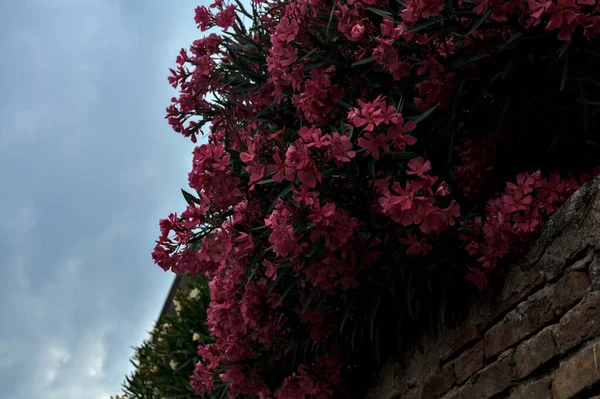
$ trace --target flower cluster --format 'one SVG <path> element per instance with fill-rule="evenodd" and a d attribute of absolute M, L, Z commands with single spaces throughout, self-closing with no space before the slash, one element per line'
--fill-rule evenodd
<path fill-rule="evenodd" d="M 339 0 L 332 4 L 321 1 L 255 0 L 247 10 L 241 3 L 220 0 L 195 9 L 195 21 L 201 32 L 218 26 L 224 33 L 207 35 L 180 52 L 168 82 L 180 92 L 167 109 L 167 120 L 174 130 L 196 143 L 200 136 L 204 143 L 194 148 L 185 210 L 160 221 L 160 235 L 152 257 L 166 271 L 208 276 L 210 295 L 206 324 L 212 341 L 200 343 L 190 383 L 199 396 L 227 384 L 229 397 L 294 398 L 328 398 L 361 393 L 344 388 L 352 379 L 343 372 L 362 346 L 379 349 L 397 331 L 408 331 L 427 316 L 418 315 L 437 288 L 444 285 L 437 273 L 444 268 L 458 268 L 480 289 L 516 255 L 524 251 L 542 229 L 545 220 L 590 176 L 569 177 L 592 169 L 600 147 L 591 133 L 600 127 L 599 114 L 591 109 L 600 97 L 595 46 L 600 27 L 600 9 L 595 1 L 455 0 L 413 0 L 391 3 L 378 0 Z M 397 316 L 404 311 L 412 322 Z M 428 293 L 414 289 L 428 285 Z"/>
<path fill-rule="evenodd" d="M 485 208 L 485 215 L 477 217 L 465 223 L 460 229 L 466 232 L 462 237 L 466 244 L 466 249 L 476 262 L 476 267 L 469 267 L 470 272 L 467 278 L 471 281 L 481 290 L 488 284 L 488 274 L 495 272 L 498 267 L 505 267 L 507 262 L 502 262 L 505 257 L 517 255 L 523 252 L 527 248 L 537 233 L 541 232 L 544 220 L 550 215 L 583 184 L 589 180 L 591 176 L 583 173 L 578 180 L 573 177 L 562 178 L 558 172 L 554 172 L 547 178 L 543 178 L 540 170 L 533 173 L 524 172 L 516 176 L 516 182 L 507 182 L 506 187 L 501 196 L 490 199 Z M 600 167 L 595 170 L 595 177 L 600 176 Z"/>

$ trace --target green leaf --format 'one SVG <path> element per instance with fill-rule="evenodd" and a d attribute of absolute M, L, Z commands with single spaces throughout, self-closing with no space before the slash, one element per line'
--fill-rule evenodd
<path fill-rule="evenodd" d="M 272 211 L 279 201 L 280 198 L 286 195 L 290 192 L 292 191 L 293 185 L 294 184 L 290 184 L 290 185 L 282 190 L 274 199 L 268 209 L 267 213 L 271 213 Z"/>
<path fill-rule="evenodd" d="M 242 4 L 239 0 L 235 0 L 235 1 L 238 6 L 240 10 L 243 14 L 251 19 L 253 19 L 253 16 L 248 13 Z"/>
<path fill-rule="evenodd" d="M 465 65 L 476 61 L 485 58 L 492 56 L 489 53 L 487 54 L 483 54 L 477 55 L 464 59 L 456 61 L 452 63 L 452 68 L 458 68 Z"/>
<path fill-rule="evenodd" d="M 299 60 L 299 61 L 303 61 L 305 59 L 309 57 L 317 51 L 319 49 L 316 47 L 314 48 L 302 56 Z"/>
<path fill-rule="evenodd" d="M 491 14 L 493 10 L 490 8 L 484 13 L 483 13 L 467 33 L 467 36 L 471 35 L 472 33 L 480 27 Z"/>
<path fill-rule="evenodd" d="M 415 153 L 411 152 L 394 151 L 390 151 L 382 154 L 382 157 L 390 157 L 394 159 L 398 159 L 409 160 L 418 157 L 419 155 Z"/>
<path fill-rule="evenodd" d="M 346 109 L 352 108 L 353 107 L 349 104 L 341 100 L 338 100 L 339 103 Z"/>
<path fill-rule="evenodd" d="M 286 290 L 281 297 L 277 304 L 277 306 L 281 305 L 283 301 L 285 298 L 298 283 L 301 280 L 297 279 L 286 289 Z"/>
<path fill-rule="evenodd" d="M 331 26 L 334 14 L 335 8 L 336 8 L 337 0 L 334 0 L 331 11 L 329 16 L 328 23 L 326 28 L 326 32 L 327 36 L 329 35 L 329 31 Z"/>
<path fill-rule="evenodd" d="M 393 16 L 390 12 L 374 8 L 368 7 L 365 9 L 368 10 L 380 16 L 389 18 L 393 20 Z"/>
<path fill-rule="evenodd" d="M 315 254 L 320 253 L 320 252 L 324 247 L 325 242 L 325 238 L 322 236 L 318 238 L 317 242 L 314 243 L 309 251 L 305 256 L 306 258 L 310 258 L 314 257 Z"/>
<path fill-rule="evenodd" d="M 311 302 L 318 293 L 319 292 L 319 288 L 315 288 L 312 292 L 307 299 L 305 303 L 302 311 L 300 315 L 300 317 L 302 317 L 306 311 Z"/>
<path fill-rule="evenodd" d="M 578 102 L 589 105 L 600 106 L 600 101 L 592 101 L 584 99 L 577 99 Z"/>
<path fill-rule="evenodd" d="M 563 43 L 563 44 L 558 51 L 558 58 L 562 58 L 567 52 L 570 47 L 572 41 L 573 35 L 571 35 L 571 38 L 567 41 Z"/>
<path fill-rule="evenodd" d="M 430 116 L 439 105 L 440 104 L 438 104 L 433 107 L 432 107 L 425 111 L 420 115 L 411 120 L 411 121 L 417 125 Z"/>
<path fill-rule="evenodd" d="M 523 36 L 523 33 L 521 32 L 517 32 L 506 41 L 506 44 L 510 44 L 511 43 L 522 36 Z"/>
<path fill-rule="evenodd" d="M 369 173 L 370 173 L 372 178 L 374 179 L 376 176 L 375 165 L 376 161 L 377 160 L 373 159 L 371 160 L 370 160 L 368 165 Z"/>
<path fill-rule="evenodd" d="M 256 183 L 257 185 L 261 185 L 273 183 L 276 182 L 272 179 L 266 179 L 262 180 Z"/>
<path fill-rule="evenodd" d="M 428 27 L 434 25 L 438 22 L 438 18 L 433 18 L 435 19 L 426 20 L 417 24 L 411 28 L 405 31 L 408 33 L 409 32 L 416 32 Z"/>
<path fill-rule="evenodd" d="M 192 206 L 195 204 L 199 204 L 201 203 L 200 200 L 193 195 L 186 191 L 182 189 L 181 188 L 182 195 L 183 193 L 184 198 L 189 205 Z"/>
<path fill-rule="evenodd" d="M 569 67 L 568 58 L 568 54 L 565 58 L 562 75 L 561 79 L 560 90 L 562 92 L 566 83 L 568 76 L 568 65 Z"/>
<path fill-rule="evenodd" d="M 370 56 L 372 57 L 367 57 L 355 62 L 350 66 L 353 67 L 354 67 L 370 63 L 376 60 L 376 57 L 374 56 Z"/>

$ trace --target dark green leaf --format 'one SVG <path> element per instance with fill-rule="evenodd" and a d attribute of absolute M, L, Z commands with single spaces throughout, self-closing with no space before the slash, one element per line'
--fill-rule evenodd
<path fill-rule="evenodd" d="M 452 68 L 458 68 L 465 65 L 476 61 L 485 58 L 492 56 L 489 53 L 487 54 L 483 54 L 477 55 L 464 59 L 456 61 L 452 64 Z"/>
<path fill-rule="evenodd" d="M 274 183 L 274 180 L 272 179 L 265 179 L 263 180 L 262 180 L 256 183 L 258 185 L 262 185 L 267 184 Z"/>
<path fill-rule="evenodd" d="M 565 56 L 565 60 L 564 62 L 562 75 L 561 79 L 560 90 L 562 92 L 566 83 L 568 76 L 568 67 L 569 65 L 568 60 L 568 56 L 569 55 Z"/>
<path fill-rule="evenodd" d="M 277 306 L 281 305 L 281 304 L 285 298 L 298 283 L 300 279 L 296 279 L 286 290 L 281 297 L 277 304 Z"/>
<path fill-rule="evenodd" d="M 374 56 L 370 56 L 372 57 L 367 57 L 355 62 L 350 66 L 353 67 L 354 67 L 370 63 L 376 60 L 376 57 Z"/>
<path fill-rule="evenodd" d="M 319 49 L 316 47 L 314 48 L 302 56 L 299 60 L 299 61 L 303 61 L 305 59 L 309 57 L 317 51 Z"/>
<path fill-rule="evenodd" d="M 332 8 L 330 13 L 326 30 L 326 34 L 329 35 L 329 31 L 331 26 L 334 14 L 335 8 L 336 8 L 337 0 L 334 0 L 334 1 L 331 8 Z"/>
<path fill-rule="evenodd" d="M 183 193 L 184 198 L 189 205 L 192 206 L 195 204 L 199 204 L 201 203 L 200 200 L 193 195 L 186 191 L 182 189 L 181 188 L 182 195 Z"/>
<path fill-rule="evenodd" d="M 523 36 L 523 33 L 521 32 L 517 32 L 506 41 L 507 44 L 509 44 L 511 43 L 522 36 Z"/>
<path fill-rule="evenodd" d="M 582 99 L 577 99 L 578 102 L 589 105 L 600 106 L 600 101 L 593 101 Z"/>
<path fill-rule="evenodd" d="M 301 313 L 300 316 L 301 317 L 303 316 L 311 302 L 317 294 L 318 294 L 319 290 L 318 288 L 314 288 L 312 292 L 307 299 L 305 303 Z"/>
<path fill-rule="evenodd" d="M 393 16 L 390 12 L 374 8 L 368 7 L 365 9 L 368 10 L 380 16 L 389 18 L 393 20 Z"/>
<path fill-rule="evenodd" d="M 346 109 L 352 108 L 353 107 L 349 104 L 341 100 L 338 100 L 339 103 Z"/>
<path fill-rule="evenodd" d="M 413 121 L 412 122 L 418 125 L 418 124 L 424 120 L 430 115 L 434 112 L 434 110 L 440 105 L 438 104 L 433 107 L 432 107 L 425 111 L 420 115 L 411 120 Z"/>
<path fill-rule="evenodd" d="M 478 18 L 478 19 L 468 32 L 467 35 L 468 36 L 470 35 L 482 25 L 491 14 L 493 10 L 490 8 Z"/>
<path fill-rule="evenodd" d="M 377 160 L 374 159 L 370 160 L 368 166 L 369 170 L 369 174 L 370 172 L 372 178 L 375 178 L 376 176 L 375 165 L 376 161 Z"/>
<path fill-rule="evenodd" d="M 411 28 L 405 31 L 408 32 L 416 32 L 428 27 L 434 25 L 439 21 L 437 17 L 434 19 L 426 20 L 417 24 Z"/>
<path fill-rule="evenodd" d="M 282 190 L 274 199 L 268 209 L 268 213 L 271 213 L 279 201 L 280 198 L 286 195 L 290 192 L 291 192 L 293 188 L 293 184 L 290 184 L 290 185 Z"/>

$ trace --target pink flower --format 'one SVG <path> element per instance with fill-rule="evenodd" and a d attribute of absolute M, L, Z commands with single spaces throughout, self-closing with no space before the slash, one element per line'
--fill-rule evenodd
<path fill-rule="evenodd" d="M 370 133 L 364 133 L 357 141 L 358 146 L 366 150 L 365 155 L 371 155 L 375 160 L 379 159 L 379 149 L 381 148 L 385 152 L 389 151 L 389 146 L 386 141 L 387 141 L 386 135 L 381 134 L 374 136 Z"/>
<path fill-rule="evenodd" d="M 488 282 L 487 279 L 487 275 L 486 271 L 477 268 L 477 269 L 469 267 L 469 270 L 472 272 L 466 276 L 467 280 L 468 280 L 474 284 L 475 284 L 478 290 L 481 291 L 486 287 Z"/>
<path fill-rule="evenodd" d="M 541 225 L 541 219 L 536 208 L 531 211 L 526 211 L 523 215 L 519 214 L 515 214 L 513 218 L 514 222 L 515 222 L 514 226 L 521 232 L 526 233 L 535 231 L 537 227 Z"/>
<path fill-rule="evenodd" d="M 273 173 L 275 174 L 271 177 L 274 181 L 279 183 L 283 180 L 285 173 L 285 164 L 282 160 L 279 154 L 273 154 L 273 159 L 275 162 L 275 164 L 268 165 L 266 170 L 268 174 Z"/>
<path fill-rule="evenodd" d="M 406 251 L 406 255 L 417 255 L 421 254 L 426 255 L 430 252 L 433 247 L 424 237 L 417 239 L 416 235 L 409 234 L 407 238 L 400 238 L 399 242 L 404 245 L 409 245 L 409 247 Z"/>
<path fill-rule="evenodd" d="M 195 21 L 201 31 L 205 31 L 213 26 L 212 19 L 212 15 L 207 8 L 203 6 L 200 6 L 195 8 Z"/>
<path fill-rule="evenodd" d="M 517 176 L 517 185 L 509 181 L 506 185 L 507 189 L 508 189 L 515 193 L 515 196 L 521 197 L 532 192 L 535 181 L 534 177 L 526 173 L 522 173 Z"/>
<path fill-rule="evenodd" d="M 349 139 L 347 135 L 341 135 L 337 132 L 333 132 L 331 136 L 330 141 L 332 146 L 331 153 L 338 163 L 349 162 L 355 157 L 355 151 L 353 151 L 353 146 Z"/>
<path fill-rule="evenodd" d="M 419 177 L 424 177 L 425 173 L 431 170 L 431 164 L 429 160 L 425 161 L 423 157 L 412 158 L 408 163 L 407 166 L 409 170 L 406 171 L 407 175 L 415 175 Z"/>
<path fill-rule="evenodd" d="M 513 213 L 517 211 L 522 211 L 527 210 L 532 202 L 532 197 L 530 196 L 522 197 L 521 199 L 520 195 L 516 195 L 515 197 L 507 195 L 505 195 L 501 198 L 504 204 L 502 210 L 507 213 Z"/>
<path fill-rule="evenodd" d="M 559 40 L 569 40 L 577 19 L 579 10 L 577 8 L 575 0 L 558 0 L 558 4 L 551 3 L 546 12 L 551 15 L 550 19 L 546 27 L 546 30 L 551 30 L 560 29 L 558 37 Z"/>
<path fill-rule="evenodd" d="M 365 29 L 363 25 L 361 24 L 357 24 L 352 28 L 351 32 L 351 36 L 353 40 L 357 41 L 363 38 L 364 33 Z"/>
<path fill-rule="evenodd" d="M 218 26 L 226 30 L 235 24 L 236 16 L 236 5 L 230 5 L 221 11 L 217 13 L 215 19 Z"/>
<path fill-rule="evenodd" d="M 420 228 L 421 232 L 425 234 L 432 233 L 436 235 L 440 233 L 443 228 L 446 224 L 447 217 L 446 217 L 445 213 L 438 208 L 428 205 L 422 205 L 416 210 L 421 219 L 420 224 Z"/>
<path fill-rule="evenodd" d="M 275 35 L 277 40 L 285 44 L 293 42 L 296 38 L 298 34 L 299 30 L 299 26 L 295 19 L 291 19 L 285 16 L 281 18 L 281 20 L 277 26 Z"/>
<path fill-rule="evenodd" d="M 372 132 L 375 128 L 375 127 L 380 125 L 384 120 L 381 115 L 382 114 L 382 110 L 371 103 L 367 103 L 357 100 L 360 106 L 360 110 L 356 111 L 352 111 L 349 115 L 349 121 L 356 127 L 360 127 L 365 126 L 364 130 L 368 132 Z"/>

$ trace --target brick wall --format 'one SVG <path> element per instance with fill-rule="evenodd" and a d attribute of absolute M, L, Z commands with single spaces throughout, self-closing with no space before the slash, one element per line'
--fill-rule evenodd
<path fill-rule="evenodd" d="M 510 267 L 502 287 L 474 301 L 468 317 L 458 325 L 445 328 L 437 337 L 423 337 L 415 349 L 404 354 L 401 358 L 388 361 L 378 374 L 368 395 L 368 399 L 483 399 L 488 398 L 533 399 L 600 398 L 600 180 L 595 180 L 579 190 L 550 220 L 543 234 L 523 259 Z"/>

